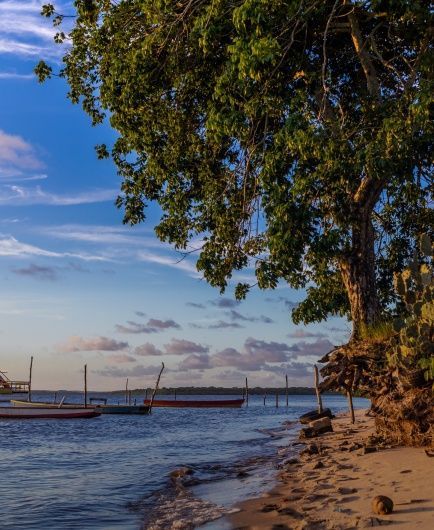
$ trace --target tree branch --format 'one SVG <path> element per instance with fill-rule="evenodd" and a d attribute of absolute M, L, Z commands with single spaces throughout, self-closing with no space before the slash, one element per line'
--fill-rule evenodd
<path fill-rule="evenodd" d="M 380 87 L 376 70 L 370 55 L 365 46 L 358 21 L 354 11 L 352 11 L 348 14 L 348 18 L 351 28 L 351 35 L 354 46 L 359 59 L 367 81 L 367 85 L 369 94 L 379 101 L 380 99 Z"/>

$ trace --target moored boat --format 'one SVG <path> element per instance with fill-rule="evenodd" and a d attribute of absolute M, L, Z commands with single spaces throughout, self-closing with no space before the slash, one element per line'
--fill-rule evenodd
<path fill-rule="evenodd" d="M 86 409 L 82 408 L 37 407 L 22 407 L 14 406 L 12 407 L 0 407 L 0 418 L 5 419 L 67 419 L 90 418 L 100 416 L 101 413 L 93 408 Z"/>
<path fill-rule="evenodd" d="M 96 410 L 100 414 L 124 414 L 141 415 L 149 413 L 149 406 L 145 405 L 115 405 L 107 404 L 89 405 L 85 408 L 83 404 L 62 403 L 61 408 L 64 409 L 79 408 L 83 410 L 90 409 Z M 43 407 L 48 408 L 59 408 L 59 404 L 44 402 L 31 402 L 16 400 L 10 400 L 11 404 L 15 407 L 32 408 L 39 408 Z"/>
<path fill-rule="evenodd" d="M 157 399 L 152 402 L 152 407 L 159 407 L 182 408 L 239 408 L 244 404 L 244 399 L 239 399 L 211 400 L 165 400 Z M 146 399 L 143 404 L 149 406 L 152 400 Z"/>

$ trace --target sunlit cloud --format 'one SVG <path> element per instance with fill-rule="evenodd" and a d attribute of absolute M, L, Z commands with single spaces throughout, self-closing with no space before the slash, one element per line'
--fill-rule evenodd
<path fill-rule="evenodd" d="M 92 351 L 117 351 L 124 350 L 129 347 L 128 342 L 120 341 L 102 336 L 88 339 L 85 339 L 79 336 L 70 336 L 67 341 L 58 345 L 57 348 L 59 351 L 73 353 L 71 352 Z"/>
<path fill-rule="evenodd" d="M 172 339 L 171 342 L 165 345 L 165 353 L 173 355 L 181 355 L 197 353 L 206 353 L 209 351 L 209 347 L 199 344 L 189 340 L 181 339 Z"/>

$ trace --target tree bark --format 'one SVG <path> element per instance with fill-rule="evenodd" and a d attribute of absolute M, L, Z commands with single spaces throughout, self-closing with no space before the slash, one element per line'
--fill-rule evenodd
<path fill-rule="evenodd" d="M 364 327 L 374 324 L 379 319 L 380 309 L 376 287 L 375 272 L 375 237 L 370 214 L 362 210 L 357 217 L 357 221 L 352 228 L 352 248 L 346 257 L 341 261 L 340 266 L 343 282 L 347 292 L 350 304 L 353 329 L 351 340 L 357 340 L 361 338 Z"/>

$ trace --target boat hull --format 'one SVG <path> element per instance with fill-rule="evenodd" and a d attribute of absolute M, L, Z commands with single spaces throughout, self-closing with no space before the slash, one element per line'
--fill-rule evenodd
<path fill-rule="evenodd" d="M 143 405 L 88 405 L 86 409 L 92 409 L 97 411 L 101 414 L 120 414 L 143 415 L 149 413 L 149 406 Z M 49 408 L 58 408 L 58 404 L 39 402 L 31 402 L 16 400 L 11 400 L 11 404 L 15 407 L 34 408 L 38 408 L 42 407 Z M 63 403 L 61 408 L 63 409 L 80 408 L 86 410 L 83 405 L 79 405 L 68 403 Z"/>
<path fill-rule="evenodd" d="M 92 408 L 93 409 L 73 408 L 66 408 L 68 409 L 53 407 L 21 407 L 15 406 L 13 407 L 0 407 L 0 418 L 7 419 L 68 419 L 91 418 L 99 416 L 101 413 Z"/>
<path fill-rule="evenodd" d="M 152 406 L 155 407 L 182 408 L 239 408 L 244 404 L 244 399 L 233 399 L 229 400 L 154 400 Z M 144 400 L 144 404 L 150 406 L 150 400 Z"/>

